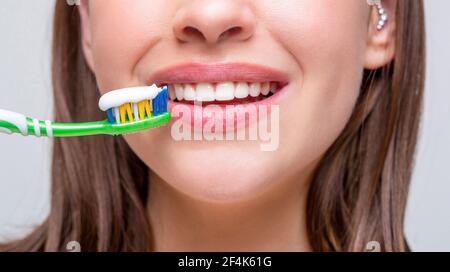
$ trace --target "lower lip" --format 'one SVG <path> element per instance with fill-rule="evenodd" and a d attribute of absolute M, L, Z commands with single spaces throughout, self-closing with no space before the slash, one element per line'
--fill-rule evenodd
<path fill-rule="evenodd" d="M 271 96 L 258 101 L 240 104 L 221 102 L 217 104 L 219 112 L 224 113 L 213 118 L 207 115 L 211 112 L 211 107 L 196 105 L 189 103 L 180 103 L 169 100 L 168 108 L 172 116 L 172 122 L 176 122 L 181 118 L 183 123 L 195 128 L 200 128 L 203 130 L 208 123 L 211 125 L 218 122 L 224 126 L 220 127 L 215 127 L 214 131 L 222 131 L 226 128 L 229 129 L 230 122 L 233 123 L 233 129 L 250 126 L 254 122 L 258 122 L 260 117 L 259 111 L 264 107 L 267 109 L 267 115 L 269 115 L 271 110 L 271 106 L 278 105 L 281 98 L 285 95 L 288 84 L 286 84 Z M 249 118 L 246 107 L 252 107 L 257 110 L 255 111 L 255 118 Z M 228 117 L 226 116 L 228 106 L 235 107 L 233 115 Z M 176 110 L 177 114 L 181 111 L 183 113 L 179 116 L 175 116 L 175 107 L 184 107 Z M 188 116 L 183 116 L 184 114 Z"/>

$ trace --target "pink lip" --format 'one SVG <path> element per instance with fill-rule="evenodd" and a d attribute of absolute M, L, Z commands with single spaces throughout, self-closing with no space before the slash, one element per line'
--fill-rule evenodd
<path fill-rule="evenodd" d="M 154 83 L 158 85 L 163 84 L 190 83 L 209 82 L 237 81 L 258 82 L 266 82 L 270 81 L 279 82 L 283 84 L 287 83 L 288 79 L 286 74 L 273 68 L 268 67 L 255 64 L 243 63 L 225 63 L 213 64 L 191 63 L 185 63 L 163 69 L 151 74 L 147 81 L 149 85 Z"/>
<path fill-rule="evenodd" d="M 280 98 L 284 95 L 283 91 L 288 84 L 288 78 L 287 74 L 273 68 L 256 64 L 242 63 L 222 63 L 214 64 L 192 63 L 184 63 L 159 70 L 149 76 L 146 82 L 147 85 L 155 84 L 160 85 L 166 84 L 191 83 L 197 83 L 204 82 L 213 83 L 229 81 L 236 82 L 242 81 L 247 82 L 277 82 L 280 90 L 271 96 L 260 101 L 244 104 L 244 107 L 256 107 L 258 113 L 262 105 L 268 107 L 270 113 L 270 105 L 277 104 Z M 180 103 L 169 100 L 169 111 L 173 114 L 174 107 L 179 106 L 183 106 L 190 110 L 190 120 L 189 124 L 194 127 L 199 127 L 203 128 L 210 118 L 205 117 L 205 107 L 196 107 L 193 105 Z M 234 126 L 236 126 L 238 119 L 243 117 L 246 120 L 244 126 L 247 127 L 249 123 L 245 110 L 238 110 L 234 119 Z M 226 116 L 222 116 L 224 127 L 227 121 Z M 225 105 L 221 105 L 221 109 L 225 109 Z M 200 112 L 202 118 L 198 118 Z M 184 122 L 186 118 L 181 117 Z M 258 114 L 256 120 L 258 120 Z"/>

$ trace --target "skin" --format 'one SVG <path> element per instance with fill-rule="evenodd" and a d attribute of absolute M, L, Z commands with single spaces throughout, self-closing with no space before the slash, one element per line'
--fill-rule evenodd
<path fill-rule="evenodd" d="M 132 149 L 149 167 L 151 184 L 148 210 L 153 229 L 157 251 L 240 250 L 311 251 L 306 232 L 306 201 L 311 175 L 323 155 L 340 134 L 350 117 L 359 92 L 363 69 L 374 69 L 389 63 L 394 58 L 395 0 L 385 0 L 383 4 L 391 17 L 387 27 L 380 32 L 375 29 L 378 18 L 375 13 L 363 0 L 285 0 L 281 1 L 261 0 L 173 0 L 96 0 L 82 2 L 79 8 L 82 20 L 82 44 L 87 62 L 95 74 L 101 92 L 123 87 L 143 85 L 151 72 L 176 64 L 192 60 L 205 63 L 244 62 L 262 64 L 285 72 L 289 78 L 289 84 L 280 100 L 280 146 L 275 152 L 262 152 L 258 141 L 174 141 L 170 135 L 170 126 L 124 137 Z M 223 36 L 228 29 L 236 26 L 241 28 L 241 32 Z M 198 34 L 183 32 L 184 27 L 196 27 Z"/>

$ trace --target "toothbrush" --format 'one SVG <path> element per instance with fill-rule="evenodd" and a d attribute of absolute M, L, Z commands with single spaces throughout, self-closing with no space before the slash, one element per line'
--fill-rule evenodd
<path fill-rule="evenodd" d="M 113 91 L 107 93 L 100 98 L 99 103 L 100 110 L 106 111 L 107 119 L 102 121 L 79 123 L 53 123 L 47 120 L 45 121 L 27 117 L 21 114 L 0 109 L 0 132 L 8 134 L 19 133 L 24 136 L 33 135 L 37 137 L 67 137 L 84 136 L 104 134 L 109 135 L 119 135 L 132 133 L 167 124 L 170 120 L 170 114 L 167 109 L 168 95 L 168 87 L 164 86 L 160 88 L 155 85 L 150 86 L 125 88 Z"/>

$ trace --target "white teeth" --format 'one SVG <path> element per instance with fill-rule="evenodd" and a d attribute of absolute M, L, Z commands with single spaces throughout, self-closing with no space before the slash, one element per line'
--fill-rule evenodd
<path fill-rule="evenodd" d="M 273 82 L 271 82 L 270 85 L 270 92 L 275 93 L 276 93 L 278 87 L 277 83 Z"/>
<path fill-rule="evenodd" d="M 169 97 L 172 101 L 176 99 L 176 95 L 175 90 L 173 85 L 169 85 L 168 87 L 169 91 Z"/>
<path fill-rule="evenodd" d="M 185 84 L 184 87 L 184 99 L 188 101 L 192 101 L 196 100 L 196 93 L 194 87 L 190 84 Z"/>
<path fill-rule="evenodd" d="M 208 102 L 217 101 L 230 101 L 234 99 L 243 99 L 249 96 L 254 97 L 259 97 L 260 95 L 267 96 L 271 93 L 276 93 L 278 86 L 278 84 L 274 82 L 255 82 L 255 83 L 239 82 L 234 83 L 230 81 L 228 82 L 220 82 L 216 84 L 210 83 L 184 84 L 175 84 L 169 85 L 169 96 L 172 101 L 176 99 L 179 101 L 185 100 L 190 101 Z"/>
<path fill-rule="evenodd" d="M 247 83 L 245 82 L 241 82 L 237 84 L 234 95 L 236 98 L 240 99 L 248 97 L 249 93 L 249 87 Z"/>
<path fill-rule="evenodd" d="M 235 97 L 234 93 L 235 91 L 235 87 L 233 82 L 225 82 L 223 83 L 217 84 L 216 88 L 215 99 L 215 100 L 220 101 L 226 101 L 233 100 Z"/>
<path fill-rule="evenodd" d="M 262 95 L 267 96 L 269 94 L 270 90 L 270 83 L 266 82 L 267 83 L 263 83 L 261 87 L 261 94 L 264 94 Z"/>
<path fill-rule="evenodd" d="M 250 96 L 254 97 L 258 97 L 260 95 L 261 91 L 261 84 L 259 83 L 251 83 L 250 85 L 249 92 Z"/>
<path fill-rule="evenodd" d="M 175 89 L 176 96 L 179 101 L 183 100 L 184 96 L 184 91 L 183 86 L 179 84 L 176 84 L 174 85 Z"/>
<path fill-rule="evenodd" d="M 196 101 L 206 102 L 210 102 L 215 100 L 214 86 L 212 84 L 208 83 L 199 83 L 201 84 L 197 84 L 195 91 L 196 91 Z"/>

